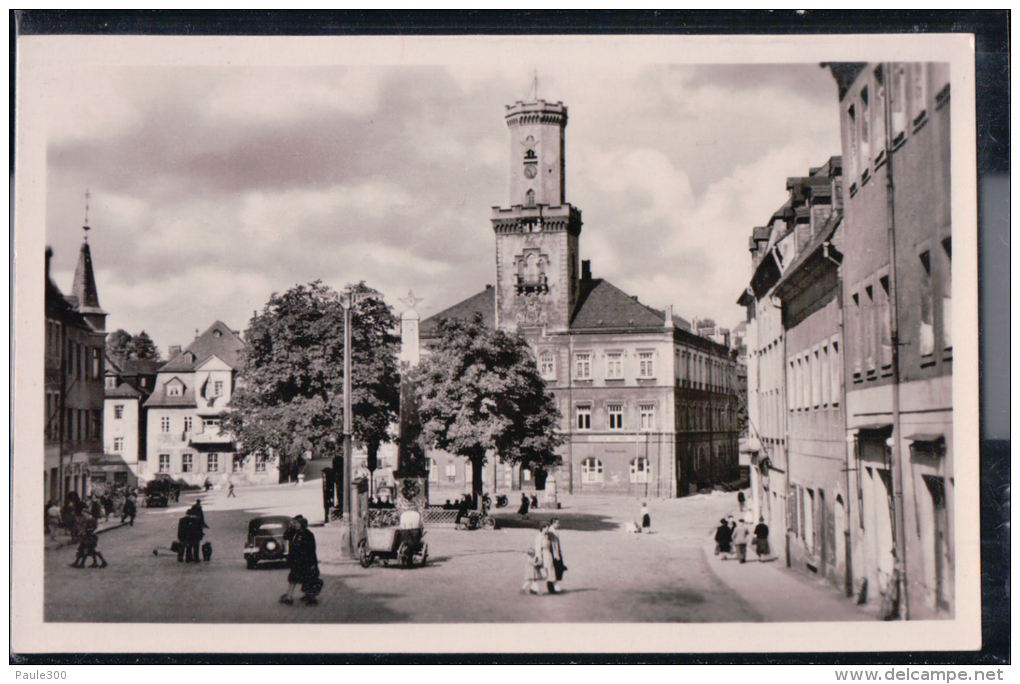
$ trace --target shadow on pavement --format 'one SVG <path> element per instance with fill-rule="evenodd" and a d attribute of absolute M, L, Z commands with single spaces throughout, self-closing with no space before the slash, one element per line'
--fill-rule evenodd
<path fill-rule="evenodd" d="M 621 525 L 611 520 L 608 516 L 597 514 L 559 513 L 550 511 L 523 517 L 516 513 L 496 514 L 497 529 L 523 528 L 537 530 L 542 522 L 546 522 L 554 517 L 560 520 L 560 529 L 566 531 L 606 531 L 618 529 Z"/>

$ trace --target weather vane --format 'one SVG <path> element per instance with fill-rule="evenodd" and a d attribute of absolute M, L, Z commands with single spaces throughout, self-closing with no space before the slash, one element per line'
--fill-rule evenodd
<path fill-rule="evenodd" d="M 90 229 L 88 216 L 89 210 L 89 206 L 91 195 L 89 189 L 86 189 L 85 196 L 85 212 L 83 228 L 85 242 L 88 238 L 88 232 Z"/>

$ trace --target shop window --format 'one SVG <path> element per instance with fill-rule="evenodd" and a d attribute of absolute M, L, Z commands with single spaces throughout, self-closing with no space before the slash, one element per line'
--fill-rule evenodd
<path fill-rule="evenodd" d="M 649 480 L 649 462 L 647 458 L 641 457 L 630 460 L 630 483 L 647 483 Z"/>
<path fill-rule="evenodd" d="M 582 481 L 589 483 L 596 483 L 603 482 L 604 474 L 602 461 L 594 457 L 588 457 L 583 460 L 581 465 Z"/>

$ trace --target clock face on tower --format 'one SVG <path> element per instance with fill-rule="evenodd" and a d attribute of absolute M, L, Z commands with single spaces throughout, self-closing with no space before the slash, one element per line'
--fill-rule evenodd
<path fill-rule="evenodd" d="M 536 176 L 537 172 L 537 167 L 534 165 L 526 165 L 524 168 L 524 174 L 527 179 L 532 179 Z"/>

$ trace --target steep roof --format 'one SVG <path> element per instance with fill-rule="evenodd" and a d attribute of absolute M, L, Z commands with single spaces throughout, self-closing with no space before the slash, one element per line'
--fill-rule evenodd
<path fill-rule="evenodd" d="M 72 291 L 72 296 L 76 299 L 79 310 L 88 313 L 98 313 L 102 312 L 99 302 L 89 245 L 87 242 L 83 242 L 80 250 L 78 262 L 75 270 Z"/>
<path fill-rule="evenodd" d="M 194 388 L 186 386 L 183 393 L 179 396 L 167 396 L 165 384 L 163 384 L 145 401 L 144 407 L 185 407 L 196 408 L 195 392 Z"/>
<path fill-rule="evenodd" d="M 122 382 L 115 388 L 105 390 L 105 398 L 114 398 L 137 399 L 141 398 L 143 395 L 127 383 Z"/>
<path fill-rule="evenodd" d="M 571 330 L 590 329 L 664 328 L 665 313 L 640 303 L 636 298 L 627 294 L 604 279 L 580 280 L 578 301 L 570 325 Z"/>
<path fill-rule="evenodd" d="M 154 375 L 159 371 L 162 362 L 150 359 L 125 359 L 121 365 L 121 374 L 125 376 Z"/>
<path fill-rule="evenodd" d="M 222 321 L 217 321 L 200 335 L 189 345 L 165 364 L 159 368 L 159 372 L 188 372 L 192 371 L 213 355 L 217 356 L 232 368 L 236 369 L 239 363 L 240 353 L 245 345 L 243 339 Z"/>
<path fill-rule="evenodd" d="M 421 322 L 419 330 L 420 337 L 425 338 L 435 337 L 438 333 L 438 322 L 443 319 L 470 320 L 479 312 L 482 316 L 484 325 L 489 328 L 495 328 L 495 289 L 488 284 L 484 290 L 427 318 Z"/>

